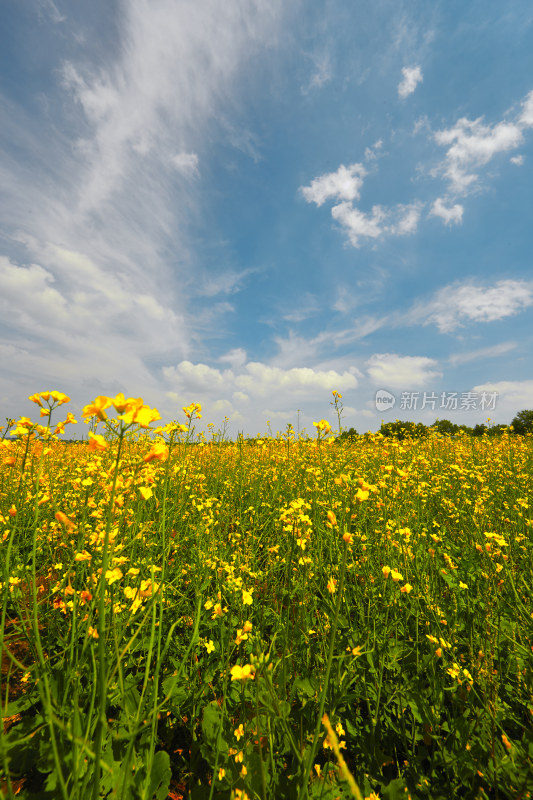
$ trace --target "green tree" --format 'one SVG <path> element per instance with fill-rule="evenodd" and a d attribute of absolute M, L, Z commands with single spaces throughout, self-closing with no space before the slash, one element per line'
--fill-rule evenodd
<path fill-rule="evenodd" d="M 456 424 L 448 420 L 444 419 L 442 420 L 436 420 L 432 427 L 434 429 L 441 435 L 453 435 L 458 433 L 462 429 Z"/>
<path fill-rule="evenodd" d="M 355 441 L 358 437 L 358 433 L 355 428 L 351 427 L 347 430 L 343 430 L 338 437 L 336 441 Z"/>
<path fill-rule="evenodd" d="M 533 410 L 522 410 L 512 420 L 511 424 L 515 433 L 522 435 L 529 433 L 533 433 Z"/>
<path fill-rule="evenodd" d="M 408 438 L 421 438 L 427 435 L 429 429 L 422 423 L 416 423 L 412 421 L 403 421 L 397 420 L 393 422 L 384 423 L 381 425 L 380 432 L 384 437 L 392 437 L 401 440 Z"/>

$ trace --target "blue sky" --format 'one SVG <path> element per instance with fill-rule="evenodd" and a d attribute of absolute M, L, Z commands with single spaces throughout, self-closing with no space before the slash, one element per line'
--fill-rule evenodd
<path fill-rule="evenodd" d="M 1 10 L 0 89 L 0 402 L 2 417 L 31 413 L 28 395 L 49 388 L 70 394 L 74 412 L 99 394 L 141 396 L 167 420 L 181 417 L 181 407 L 195 400 L 204 406 L 204 422 L 219 424 L 227 415 L 232 433 L 284 430 L 288 422 L 312 429 L 312 421 L 331 416 L 331 390 L 343 393 L 345 425 L 371 431 L 390 419 L 509 422 L 517 411 L 533 407 L 533 10 L 526 0 L 456 2 L 319 0 L 223 0 L 92 0 L 87 4 L 58 0 L 6 0 Z M 394 408 L 375 408 L 379 389 L 394 395 Z"/>

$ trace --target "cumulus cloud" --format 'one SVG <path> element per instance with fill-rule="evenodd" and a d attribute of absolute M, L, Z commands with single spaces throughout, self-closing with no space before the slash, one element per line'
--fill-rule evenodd
<path fill-rule="evenodd" d="M 442 333 L 450 333 L 468 322 L 490 322 L 512 316 L 533 305 L 533 282 L 509 279 L 498 281 L 493 286 L 485 286 L 472 282 L 450 285 L 439 290 L 429 301 L 416 304 L 407 315 L 407 320 L 425 325 L 435 324 Z"/>
<path fill-rule="evenodd" d="M 428 216 L 435 216 L 439 217 L 448 225 L 461 223 L 464 209 L 462 205 L 457 203 L 452 206 L 446 206 L 443 198 L 437 198 L 434 202 Z"/>
<path fill-rule="evenodd" d="M 369 238 L 374 239 L 380 237 L 384 232 L 384 224 L 386 217 L 386 213 L 381 206 L 374 206 L 370 214 L 365 213 L 354 207 L 348 202 L 344 202 L 332 207 L 331 214 L 333 219 L 339 223 L 345 230 L 348 236 L 350 243 L 355 247 L 359 246 L 361 238 Z"/>
<path fill-rule="evenodd" d="M 223 412 L 233 420 L 237 420 L 236 414 L 246 413 L 246 421 L 249 431 L 255 426 L 263 427 L 266 417 L 284 419 L 286 415 L 295 425 L 299 408 L 303 425 L 316 418 L 315 406 L 323 402 L 327 413 L 332 390 L 351 393 L 357 388 L 359 371 L 353 366 L 343 369 L 333 369 L 314 367 L 301 367 L 285 368 L 257 361 L 248 361 L 244 364 L 232 357 L 233 365 L 228 369 L 184 360 L 173 366 L 163 367 L 162 374 L 167 387 L 167 397 L 182 406 L 192 400 L 201 402 L 207 419 L 218 412 Z"/>
<path fill-rule="evenodd" d="M 443 374 L 436 369 L 438 362 L 430 358 L 419 356 L 403 356 L 396 354 L 384 353 L 386 354 L 375 354 L 366 361 L 367 371 L 374 384 L 380 385 L 384 388 L 402 388 L 406 390 L 423 385 L 435 378 L 439 377 Z"/>
<path fill-rule="evenodd" d="M 423 81 L 422 71 L 420 66 L 403 68 L 402 71 L 403 78 L 398 87 L 398 93 L 402 100 L 414 92 L 418 84 Z"/>
<path fill-rule="evenodd" d="M 359 198 L 362 185 L 367 172 L 361 163 L 355 163 L 347 167 L 341 164 L 336 172 L 324 174 L 312 180 L 310 185 L 299 189 L 308 203 L 313 202 L 320 207 L 326 200 L 331 199 L 346 201 L 352 201 Z"/>
<path fill-rule="evenodd" d="M 326 174 L 314 179 L 309 186 L 299 188 L 307 202 L 313 202 L 319 207 L 329 200 L 341 200 L 331 208 L 331 216 L 344 230 L 351 245 L 357 248 L 363 239 L 376 239 L 388 235 L 406 235 L 414 233 L 417 229 L 423 204 L 417 201 L 409 204 L 399 204 L 391 208 L 375 205 L 370 212 L 365 212 L 354 206 L 353 201 L 359 199 L 364 177 L 368 174 L 362 164 L 358 163 L 347 167 L 342 164 L 336 172 Z M 367 148 L 366 155 L 367 160 L 375 157 L 375 153 Z M 378 151 L 382 142 L 377 142 L 373 147 Z"/>
<path fill-rule="evenodd" d="M 195 363 L 185 360 L 172 367 L 164 367 L 162 371 L 167 382 L 179 392 L 181 387 L 186 387 L 187 391 L 204 391 L 215 394 L 237 392 L 251 398 L 277 396 L 282 392 L 284 397 L 306 394 L 313 391 L 331 391 L 339 386 L 348 389 L 357 387 L 357 379 L 353 372 L 347 371 L 340 373 L 334 370 L 320 370 L 307 367 L 285 369 L 260 362 L 251 362 L 224 371 L 201 363 Z"/>
<path fill-rule="evenodd" d="M 450 191 L 459 194 L 466 194 L 477 186 L 479 177 L 477 170 L 487 164 L 496 156 L 521 146 L 524 140 L 524 131 L 533 126 L 533 91 L 531 91 L 522 103 L 520 112 L 509 119 L 505 119 L 494 124 L 485 124 L 482 117 L 472 120 L 462 116 L 452 127 L 438 131 L 433 135 L 437 144 L 447 148 L 445 159 L 436 171 L 443 173 L 449 183 Z M 517 156 L 511 159 L 514 164 L 519 165 L 523 163 L 521 157 Z"/>

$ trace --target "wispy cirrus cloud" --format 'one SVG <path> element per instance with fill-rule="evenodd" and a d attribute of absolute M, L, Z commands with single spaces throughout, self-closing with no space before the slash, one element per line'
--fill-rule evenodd
<path fill-rule="evenodd" d="M 85 379 L 97 381 L 104 377 L 128 392 L 156 390 L 157 384 L 150 362 L 157 364 L 171 349 L 178 358 L 186 358 L 192 342 L 217 330 L 217 321 L 233 309 L 216 298 L 239 290 L 248 271 L 226 269 L 214 275 L 195 267 L 196 282 L 190 279 L 193 261 L 187 225 L 200 214 L 197 196 L 206 141 L 213 132 L 224 139 L 231 114 L 237 114 L 242 65 L 275 42 L 282 14 L 280 1 L 252 0 L 245 10 L 237 0 L 228 0 L 223 7 L 214 0 L 199 4 L 162 0 L 151 8 L 142 0 L 109 6 L 116 37 L 114 48 L 92 48 L 85 24 L 73 13 L 63 18 L 52 1 L 42 0 L 41 8 L 81 43 L 78 50 L 60 51 L 66 39 L 59 37 L 54 85 L 37 125 L 24 104 L 0 95 L 0 111 L 5 122 L 0 143 L 0 212 L 5 242 L 10 243 L 2 261 L 3 319 L 9 322 L 9 337 L 33 345 L 49 359 L 84 364 Z M 198 287 L 199 276 L 204 299 L 201 313 L 191 313 L 188 300 Z M 74 340 L 80 351 L 73 355 Z"/>
<path fill-rule="evenodd" d="M 448 363 L 453 367 L 468 363 L 475 362 L 485 359 L 496 358 L 506 354 L 517 348 L 517 343 L 511 341 L 501 343 L 497 345 L 486 347 L 460 353 L 452 354 L 448 359 Z"/>
<path fill-rule="evenodd" d="M 452 284 L 439 290 L 428 300 L 416 302 L 406 315 L 401 315 L 400 319 L 411 324 L 436 325 L 441 333 L 451 333 L 467 323 L 492 322 L 512 316 L 533 305 L 533 282 L 520 280 L 506 279 L 488 286 L 472 281 Z"/>

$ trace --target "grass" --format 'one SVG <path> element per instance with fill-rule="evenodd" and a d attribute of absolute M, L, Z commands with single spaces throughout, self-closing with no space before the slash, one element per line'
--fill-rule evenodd
<path fill-rule="evenodd" d="M 148 435 L 159 414 L 140 403 L 100 398 L 85 409 L 87 417 L 104 417 L 90 443 L 62 444 L 52 432 L 51 415 L 68 399 L 58 393 L 41 393 L 35 401 L 45 410 L 46 426 L 18 421 L 19 441 L 4 441 L 0 454 L 0 536 L 3 558 L 1 627 L 3 728 L 0 737 L 0 785 L 5 797 L 84 798 L 295 798 L 529 798 L 533 779 L 533 634 L 531 513 L 533 444 L 530 436 L 430 438 L 400 442 L 375 435 L 331 444 L 321 420 L 315 440 L 277 439 L 199 443 L 192 433 L 200 406 L 188 406 L 185 426 L 174 422 Z M 119 420 L 107 418 L 114 401 Z"/>

